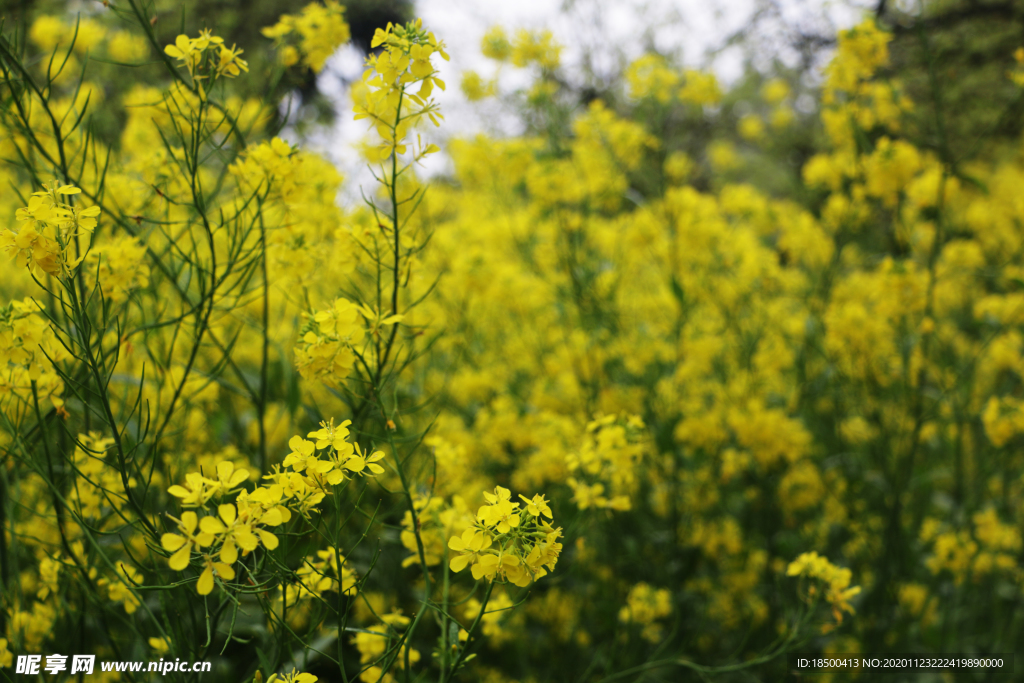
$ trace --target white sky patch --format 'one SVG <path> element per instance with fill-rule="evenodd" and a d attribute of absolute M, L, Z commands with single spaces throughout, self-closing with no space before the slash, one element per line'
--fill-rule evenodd
<path fill-rule="evenodd" d="M 493 25 L 502 25 L 511 38 L 519 28 L 551 31 L 562 46 L 562 69 L 569 79 L 589 71 L 606 78 L 620 71 L 622 67 L 652 48 L 676 59 L 687 67 L 712 70 L 726 86 L 741 78 L 748 55 L 739 46 L 725 47 L 726 40 L 749 24 L 757 11 L 767 6 L 754 0 L 726 0 L 722 2 L 685 0 L 518 0 L 509 3 L 490 0 L 417 0 L 414 12 L 445 43 L 451 62 L 435 57 L 440 77 L 447 85 L 446 92 L 434 91 L 445 119 L 439 131 L 428 124 L 420 130 L 426 140 L 443 146 L 450 137 L 467 137 L 479 133 L 515 135 L 518 121 L 513 112 L 503 111 L 497 100 L 470 103 L 459 90 L 463 72 L 473 69 L 486 79 L 498 77 L 499 90 L 507 92 L 530 83 L 534 74 L 508 64 L 500 66 L 483 56 L 479 47 L 484 33 Z M 364 57 L 353 46 L 346 46 L 330 59 L 317 85 L 339 113 L 333 126 L 308 132 L 302 143 L 330 159 L 347 176 L 343 201 L 360 200 L 360 187 L 369 192 L 376 183 L 353 147 L 368 134 L 367 121 L 353 121 L 347 84 L 361 77 Z M 799 56 L 772 35 L 783 30 L 783 24 L 798 25 L 824 34 L 857 24 L 875 4 L 866 0 L 776 0 L 778 19 L 763 19 L 754 41 L 769 46 L 751 54 L 755 67 L 766 70 L 774 58 L 791 67 Z M 418 172 L 426 176 L 451 171 L 450 160 L 443 153 L 430 156 Z M 285 137 L 295 141 L 299 136 L 287 130 Z"/>

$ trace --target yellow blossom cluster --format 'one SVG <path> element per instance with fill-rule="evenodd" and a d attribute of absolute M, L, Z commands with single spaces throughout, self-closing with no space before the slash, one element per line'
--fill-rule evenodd
<path fill-rule="evenodd" d="M 37 278 L 46 275 L 66 277 L 80 264 L 85 255 L 89 237 L 96 227 L 100 210 L 98 206 L 83 208 L 76 206 L 72 198 L 82 192 L 80 188 L 54 181 L 42 190 L 31 194 L 27 207 L 18 209 L 16 216 L 18 223 L 16 228 L 9 228 L 0 233 L 0 248 L 21 266 L 27 267 Z"/>
<path fill-rule="evenodd" d="M 798 576 L 820 581 L 821 588 L 817 585 L 812 585 L 807 588 L 807 594 L 810 599 L 816 599 L 820 595 L 830 605 L 833 617 L 839 625 L 843 619 L 843 612 L 851 613 L 855 612 L 849 601 L 861 592 L 861 586 L 850 586 L 852 572 L 847 568 L 839 568 L 815 552 L 802 554 L 789 564 L 786 570 L 787 576 Z"/>
<path fill-rule="evenodd" d="M 317 73 L 323 70 L 329 57 L 334 54 L 337 48 L 350 40 L 350 28 L 344 17 L 344 7 L 334 0 L 326 0 L 323 4 L 316 2 L 306 5 L 299 14 L 286 14 L 281 16 L 277 24 L 262 29 L 263 35 L 274 40 L 279 52 L 279 58 L 284 65 L 290 67 L 300 62 Z"/>
<path fill-rule="evenodd" d="M 586 429 L 586 437 L 579 451 L 566 456 L 567 470 L 574 475 L 566 479 L 573 492 L 573 501 L 582 511 L 592 507 L 622 511 L 631 509 L 630 495 L 635 492 L 638 484 L 636 473 L 641 466 L 646 445 L 638 438 L 644 428 L 643 421 L 636 415 L 623 420 L 613 415 L 606 415 L 590 422 Z"/>
<path fill-rule="evenodd" d="M 49 401 L 59 409 L 64 405 L 64 382 L 52 364 L 65 360 L 68 356 L 67 350 L 58 340 L 51 326 L 42 314 L 46 309 L 32 298 L 21 301 L 12 301 L 0 310 L 0 403 L 5 413 L 13 417 L 22 412 L 34 401 Z"/>
<path fill-rule="evenodd" d="M 366 683 L 394 683 L 397 679 L 388 671 L 373 662 L 380 662 L 392 646 L 392 641 L 398 639 L 397 630 L 408 626 L 410 622 L 409 618 L 399 611 L 381 615 L 379 622 L 353 636 L 352 643 L 360 654 L 360 661 L 364 666 L 359 678 Z M 408 652 L 410 664 L 420 661 L 421 656 L 418 650 L 412 649 Z M 405 660 L 400 658 L 396 661 L 399 666 L 404 666 Z"/>
<path fill-rule="evenodd" d="M 150 270 L 145 261 L 146 247 L 135 238 L 125 235 L 110 242 L 96 247 L 89 252 L 88 261 L 95 264 L 101 290 L 114 304 L 123 303 L 135 289 L 148 286 Z"/>
<path fill-rule="evenodd" d="M 348 441 L 347 422 L 337 426 L 331 422 L 322 423 L 321 429 L 307 435 L 316 442 L 294 436 L 289 444 L 292 450 L 282 463 L 292 471 L 276 470 L 265 477 L 274 483 L 250 491 L 236 488 L 250 477 L 246 470 L 236 470 L 232 462 L 220 462 L 217 467 L 217 479 L 207 478 L 201 473 L 188 473 L 185 486 L 173 485 L 167 492 L 181 499 L 184 507 L 203 508 L 213 499 L 222 499 L 235 493 L 235 503 L 219 503 L 214 513 L 199 517 L 194 510 L 187 510 L 175 521 L 179 533 L 164 533 L 160 544 L 170 555 L 168 562 L 172 570 L 181 571 L 189 567 L 194 552 L 198 553 L 203 568 L 197 583 L 197 592 L 204 596 L 212 592 L 216 577 L 222 581 L 232 581 L 237 576 L 234 567 L 239 558 L 239 549 L 243 559 L 261 545 L 270 552 L 279 546 L 279 538 L 264 527 L 276 527 L 290 521 L 293 510 L 306 518 L 321 503 L 330 487 L 338 485 L 354 473 L 376 475 L 385 470 L 375 463 L 383 458 L 383 453 L 363 454 L 358 444 Z M 326 564 L 311 563 L 308 570 L 323 575 Z"/>
<path fill-rule="evenodd" d="M 723 94 L 714 75 L 692 70 L 680 71 L 672 67 L 664 57 L 653 53 L 647 53 L 631 63 L 626 71 L 626 79 L 631 97 L 640 100 L 652 98 L 664 105 L 676 99 L 681 102 L 696 105 L 713 105 L 719 102 Z"/>
<path fill-rule="evenodd" d="M 447 547 L 460 554 L 452 557 L 449 563 L 451 571 L 459 572 L 469 566 L 475 579 L 507 581 L 521 587 L 529 585 L 554 569 L 563 546 L 557 541 L 561 536 L 561 528 L 554 528 L 542 517 L 552 518 L 551 511 L 543 495 L 539 494 L 530 499 L 520 496 L 523 503 L 511 501 L 511 491 L 498 485 L 493 492 L 483 492 L 487 503 L 478 510 L 474 524 L 458 536 L 451 536 Z"/>
<path fill-rule="evenodd" d="M 671 592 L 666 589 L 657 589 L 645 583 L 641 582 L 634 585 L 630 590 L 625 605 L 619 610 L 618 619 L 621 623 L 637 625 L 641 627 L 641 636 L 646 640 L 655 643 L 662 639 L 662 625 L 657 621 L 668 616 L 672 613 Z"/>
<path fill-rule="evenodd" d="M 361 350 L 360 343 L 366 335 L 358 306 L 347 299 L 338 298 L 330 309 L 317 311 L 310 317 L 302 332 L 301 343 L 295 347 L 296 365 L 303 377 L 336 383 L 345 379 L 351 372 Z"/>
<path fill-rule="evenodd" d="M 368 119 L 383 140 L 383 144 L 377 151 L 377 159 L 383 161 L 395 154 L 406 154 L 406 138 L 412 128 L 426 115 L 436 127 L 442 118 L 437 105 L 431 97 L 435 86 L 444 91 L 445 83 L 436 76 L 436 71 L 430 59 L 435 53 L 448 60 L 443 41 L 439 42 L 433 34 L 423 29 L 421 20 L 404 26 L 388 24 L 387 29 L 377 29 L 371 44 L 374 48 L 383 46 L 382 52 L 369 57 L 359 88 L 354 92 L 356 120 Z M 420 146 L 415 152 L 416 159 L 440 150 L 435 145 Z M 418 83 L 420 87 L 412 93 L 412 86 Z"/>
<path fill-rule="evenodd" d="M 230 48 L 226 47 L 223 38 L 213 35 L 209 29 L 204 29 L 197 38 L 190 39 L 187 35 L 181 34 L 176 37 L 174 44 L 165 46 L 165 54 L 179 62 L 179 66 L 185 67 L 189 73 L 193 86 L 201 99 L 206 100 L 206 90 L 201 81 L 206 80 L 212 81 L 218 77 L 235 78 L 243 72 L 248 72 L 248 62 L 240 58 L 243 51 L 234 45 Z"/>

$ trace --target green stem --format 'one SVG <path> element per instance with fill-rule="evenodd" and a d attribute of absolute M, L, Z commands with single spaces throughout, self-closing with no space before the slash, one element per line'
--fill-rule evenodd
<path fill-rule="evenodd" d="M 494 587 L 494 583 L 492 580 L 488 585 L 486 592 L 479 611 L 477 615 L 469 629 L 465 645 L 461 649 L 459 655 L 453 664 L 451 669 L 446 676 L 440 679 L 440 683 L 448 683 L 457 672 L 460 665 L 465 659 L 473 643 L 474 634 L 484 615 L 488 603 Z"/>

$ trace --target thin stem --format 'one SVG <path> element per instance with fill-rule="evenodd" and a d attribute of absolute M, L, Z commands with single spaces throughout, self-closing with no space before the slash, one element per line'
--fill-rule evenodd
<path fill-rule="evenodd" d="M 465 644 L 461 649 L 459 655 L 453 664 L 451 670 L 444 676 L 440 679 L 440 683 L 447 683 L 457 672 L 460 665 L 465 659 L 473 642 L 475 632 L 483 617 L 494 587 L 494 581 L 489 581 L 479 612 L 467 632 L 468 634 Z"/>

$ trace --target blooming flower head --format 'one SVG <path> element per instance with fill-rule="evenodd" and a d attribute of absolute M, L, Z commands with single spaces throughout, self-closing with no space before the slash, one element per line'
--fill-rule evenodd
<path fill-rule="evenodd" d="M 488 504 L 481 507 L 476 516 L 476 524 L 449 538 L 447 547 L 460 554 L 449 557 L 449 568 L 456 573 L 470 566 L 474 579 L 501 580 L 520 586 L 526 586 L 545 575 L 554 568 L 562 547 L 558 542 L 562 529 L 555 529 L 543 518 L 552 514 L 544 495 L 538 494 L 531 498 L 520 497 L 526 505 L 525 511 L 520 509 L 520 504 L 511 500 L 511 491 L 498 485 L 493 492 L 484 492 L 484 497 Z"/>
<path fill-rule="evenodd" d="M 293 66 L 301 60 L 304 65 L 318 73 L 322 71 L 329 57 L 335 53 L 338 47 L 350 40 L 350 28 L 344 18 L 344 7 L 335 0 L 327 0 L 323 4 L 316 2 L 308 4 L 297 14 L 283 14 L 277 23 L 262 30 L 264 36 L 273 39 L 280 51 L 279 56 L 284 66 Z"/>
<path fill-rule="evenodd" d="M 377 151 L 377 159 L 382 161 L 394 154 L 404 154 L 407 150 L 406 138 L 412 126 L 425 116 L 437 127 L 441 116 L 437 105 L 431 98 L 435 86 L 444 90 L 446 85 L 438 76 L 430 60 L 435 53 L 448 61 L 443 42 L 437 40 L 434 34 L 423 29 L 421 19 L 402 26 L 389 23 L 386 29 L 377 29 L 370 46 L 374 48 L 384 46 L 382 51 L 369 57 L 360 88 L 354 90 L 355 120 L 368 118 L 384 142 Z M 440 150 L 434 145 L 427 145 L 416 152 L 416 159 Z M 412 92 L 412 86 L 417 83 L 421 84 L 416 92 Z"/>
<path fill-rule="evenodd" d="M 319 679 L 315 675 L 308 673 L 299 673 L 294 668 L 291 672 L 282 676 L 275 673 L 267 679 L 267 683 L 315 683 Z"/>
<path fill-rule="evenodd" d="M 85 208 L 73 203 L 72 197 L 81 193 L 81 189 L 71 185 L 62 185 L 58 180 L 45 185 L 43 190 L 32 193 L 27 206 L 16 210 L 17 226 L 0 232 L 0 248 L 11 257 L 30 269 L 37 277 L 47 274 L 57 276 L 69 276 L 86 256 L 79 242 L 94 231 L 100 211 L 98 206 Z M 73 257 L 78 240 L 79 257 Z"/>
<path fill-rule="evenodd" d="M 199 549 L 207 547 L 213 543 L 214 539 L 212 534 L 205 532 L 195 533 L 199 523 L 197 514 L 191 510 L 183 513 L 180 520 L 177 520 L 179 533 L 164 533 L 161 538 L 161 544 L 164 549 L 173 553 L 168 561 L 169 567 L 179 572 L 187 567 L 193 548 Z"/>
<path fill-rule="evenodd" d="M 478 512 L 478 520 L 487 527 L 496 527 L 498 533 L 503 534 L 509 532 L 511 528 L 520 526 L 520 518 L 518 508 L 519 504 L 511 502 L 510 497 L 511 493 L 508 489 L 498 486 L 493 493 L 484 492 L 484 497 L 490 504 L 481 507 Z"/>

